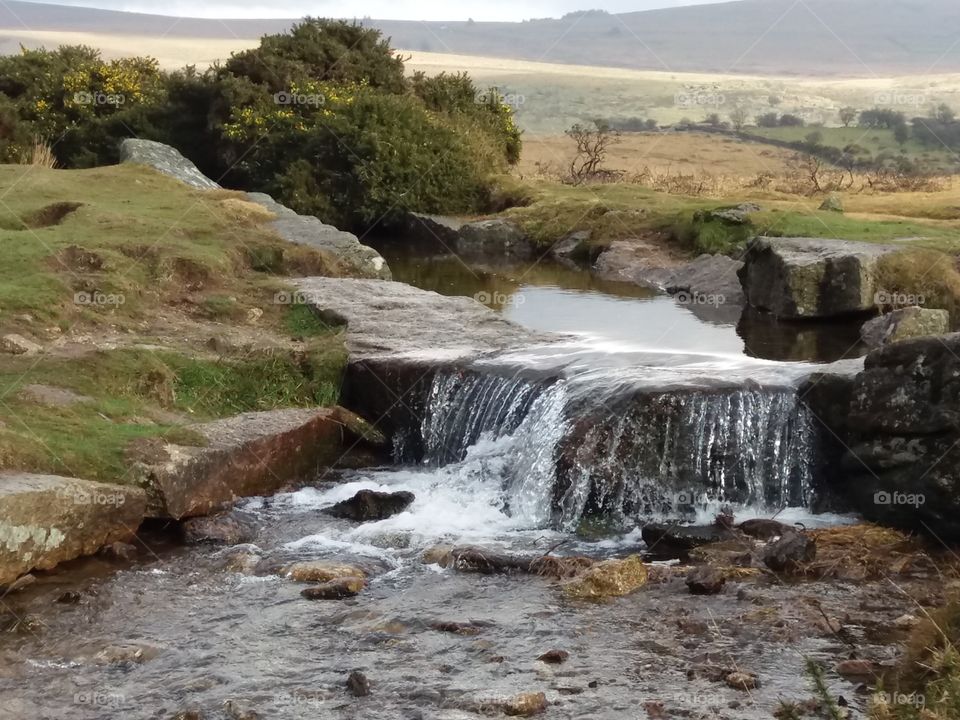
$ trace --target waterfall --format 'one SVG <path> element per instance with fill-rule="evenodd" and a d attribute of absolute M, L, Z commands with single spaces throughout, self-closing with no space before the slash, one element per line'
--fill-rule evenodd
<path fill-rule="evenodd" d="M 790 388 L 740 388 L 646 393 L 618 402 L 612 409 L 580 422 L 562 449 L 558 464 L 557 515 L 562 526 L 574 526 L 585 513 L 620 518 L 661 516 L 676 517 L 713 501 L 775 510 L 788 506 L 809 506 L 812 492 L 812 463 L 815 451 L 814 427 L 810 413 Z"/>
<path fill-rule="evenodd" d="M 422 463 L 434 467 L 471 462 L 470 473 L 488 483 L 499 482 L 506 511 L 533 524 L 570 529 L 588 515 L 622 522 L 653 517 L 678 517 L 715 502 L 775 509 L 810 505 L 815 444 L 813 420 L 793 388 L 756 386 L 629 390 L 615 383 L 583 385 L 565 378 L 537 381 L 501 372 L 481 372 L 471 368 L 437 372 L 430 384 L 419 429 L 425 451 Z"/>

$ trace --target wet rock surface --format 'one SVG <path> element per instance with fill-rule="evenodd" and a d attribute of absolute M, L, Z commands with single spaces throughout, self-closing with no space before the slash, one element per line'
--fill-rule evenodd
<path fill-rule="evenodd" d="M 33 569 L 48 570 L 65 561 L 95 553 L 103 546 L 132 537 L 142 522 L 146 506 L 146 497 L 143 490 L 56 476 L 0 471 L 0 586 L 13 582 L 21 575 Z"/>
<path fill-rule="evenodd" d="M 722 592 L 726 581 L 724 574 L 716 568 L 708 566 L 702 566 L 693 569 L 687 575 L 685 582 L 691 594 L 696 595 L 714 595 Z"/>
<path fill-rule="evenodd" d="M 344 577 L 315 585 L 301 590 L 301 595 L 308 600 L 339 600 L 354 597 L 361 593 L 366 586 L 365 580 L 360 577 Z"/>
<path fill-rule="evenodd" d="M 204 517 L 190 518 L 180 523 L 184 542 L 188 544 L 209 543 L 227 545 L 238 545 L 252 542 L 255 538 L 257 533 L 256 522 L 251 516 L 235 511 Z"/>
<path fill-rule="evenodd" d="M 367 490 L 362 490 L 351 498 L 336 504 L 324 511 L 328 514 L 337 518 L 361 522 L 384 520 L 406 510 L 415 500 L 414 494 L 409 492 L 386 493 Z"/>
<path fill-rule="evenodd" d="M 643 526 L 642 533 L 643 539 L 647 546 L 653 550 L 689 550 L 701 546 L 730 538 L 733 534 L 730 529 L 717 524 L 698 526 L 694 526 L 674 524 L 652 524 Z"/>
<path fill-rule="evenodd" d="M 770 569 L 776 572 L 794 572 L 800 569 L 806 563 L 813 561 L 816 556 L 816 541 L 806 534 L 794 530 L 785 534 L 766 548 L 763 555 L 763 561 Z"/>
<path fill-rule="evenodd" d="M 745 264 L 739 273 L 748 301 L 753 307 L 770 312 L 779 318 L 796 319 L 832 317 L 871 312 L 877 305 L 876 294 L 880 290 L 875 277 L 876 262 L 883 255 L 898 251 L 897 247 L 830 239 L 757 237 L 749 244 L 745 257 Z"/>

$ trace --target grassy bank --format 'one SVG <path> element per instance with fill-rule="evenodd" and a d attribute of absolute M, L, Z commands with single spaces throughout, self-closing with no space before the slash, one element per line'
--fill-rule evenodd
<path fill-rule="evenodd" d="M 574 186 L 540 179 L 532 184 L 532 202 L 527 206 L 509 212 L 535 241 L 547 247 L 572 230 L 591 230 L 593 243 L 605 245 L 613 241 L 660 234 L 675 244 L 676 249 L 692 253 L 705 252 L 737 253 L 746 237 L 759 234 L 787 237 L 817 237 L 879 242 L 902 242 L 906 245 L 953 253 L 960 252 L 960 224 L 955 210 L 960 204 L 960 193 L 951 190 L 938 193 L 903 193 L 888 195 L 849 195 L 844 197 L 845 213 L 819 210 L 823 197 L 790 196 L 781 193 L 739 190 L 720 198 L 658 192 L 639 184 L 623 182 Z M 757 203 L 762 211 L 749 215 L 749 227 L 697 221 L 705 211 L 731 207 L 744 202 Z"/>
<path fill-rule="evenodd" d="M 268 226 L 271 215 L 234 192 L 200 192 L 146 168 L 127 166 L 68 171 L 25 166 L 0 166 L 0 335 L 17 334 L 42 347 L 40 354 L 0 354 L 0 467 L 57 473 L 107 481 L 123 481 L 129 464 L 128 449 L 132 440 L 155 437 L 186 444 L 202 442 L 186 425 L 248 411 L 336 403 L 345 357 L 341 328 L 325 326 L 306 307 L 278 302 L 290 288 L 288 276 L 345 274 L 335 258 L 281 240 Z"/>

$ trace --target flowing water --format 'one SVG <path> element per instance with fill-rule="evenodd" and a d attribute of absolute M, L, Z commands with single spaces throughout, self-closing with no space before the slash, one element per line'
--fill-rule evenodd
<path fill-rule="evenodd" d="M 811 515 L 816 426 L 797 396 L 796 384 L 811 366 L 749 357 L 735 327 L 705 320 L 645 291 L 614 295 L 608 287 L 524 289 L 525 303 L 500 303 L 511 317 L 537 328 L 580 332 L 566 345 L 530 349 L 434 373 L 425 394 L 423 417 L 407 429 L 419 442 L 398 445 L 392 467 L 326 473 L 303 488 L 270 498 L 248 499 L 239 506 L 259 527 L 254 544 L 228 549 L 171 546 L 165 535 L 144 534 L 139 559 L 118 565 L 94 558 L 78 562 L 21 593 L 1 599 L 0 718 L 168 718 L 195 707 L 207 718 L 228 718 L 225 701 L 248 703 L 264 718 L 477 718 L 479 706 L 522 692 L 546 692 L 550 718 L 650 718 L 658 703 L 685 718 L 767 719 L 782 697 L 804 697 L 803 659 L 837 652 L 833 638 L 796 633 L 797 606 L 783 601 L 793 590 L 770 583 L 708 599 L 690 596 L 675 583 L 657 584 L 608 604 L 570 601 L 546 578 L 466 575 L 421 562 L 423 550 L 437 543 L 475 544 L 518 552 L 613 556 L 645 551 L 638 528 L 649 519 L 709 520 L 721 507 L 733 507 L 740 518 L 772 515 L 809 524 L 843 522 L 839 515 Z M 350 601 L 309 602 L 299 596 L 302 586 L 276 573 L 288 561 L 326 559 L 359 564 L 372 575 L 368 590 Z M 409 490 L 417 496 L 411 508 L 387 520 L 359 525 L 329 517 L 322 510 L 362 489 Z M 747 668 L 761 674 L 762 686 L 748 693 L 717 683 L 709 668 Z M 144 652 L 135 662 L 105 663 L 95 657 L 104 647 L 133 644 Z M 848 603 L 851 590 L 823 583 L 806 586 L 825 605 Z M 353 699 L 345 692 L 345 676 L 357 668 L 373 683 L 370 697 Z M 476 635 L 465 636 L 436 631 L 435 622 L 475 623 Z M 568 650 L 572 658 L 559 667 L 536 661 L 550 649 Z M 663 335 L 671 319 L 687 329 Z"/>

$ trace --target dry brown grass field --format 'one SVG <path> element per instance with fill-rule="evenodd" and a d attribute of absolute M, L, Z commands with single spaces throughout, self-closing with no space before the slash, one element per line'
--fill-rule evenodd
<path fill-rule="evenodd" d="M 693 132 L 624 133 L 618 143 L 612 146 L 605 168 L 633 176 L 647 171 L 659 174 L 692 174 L 741 179 L 753 178 L 762 173 L 768 173 L 779 176 L 787 173 L 794 153 L 783 149 L 705 133 Z M 524 148 L 518 172 L 523 177 L 560 174 L 568 168 L 576 150 L 573 142 L 565 134 L 540 136 L 527 134 L 524 139 Z"/>

